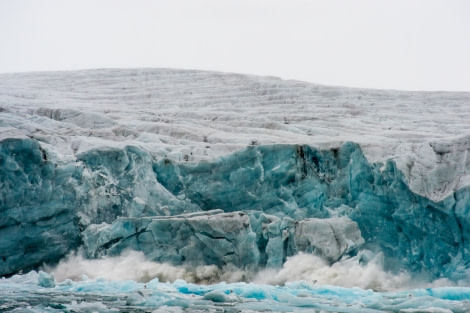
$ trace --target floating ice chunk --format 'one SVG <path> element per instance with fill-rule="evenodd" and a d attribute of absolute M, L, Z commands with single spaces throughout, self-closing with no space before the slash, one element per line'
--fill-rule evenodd
<path fill-rule="evenodd" d="M 209 300 L 215 302 L 238 302 L 240 301 L 238 297 L 234 294 L 232 293 L 226 294 L 226 293 L 219 290 L 212 290 L 204 295 L 202 299 L 207 300 Z"/>
<path fill-rule="evenodd" d="M 49 274 L 43 271 L 39 271 L 38 276 L 38 285 L 42 287 L 48 288 L 55 287 L 55 280 L 53 274 Z"/>

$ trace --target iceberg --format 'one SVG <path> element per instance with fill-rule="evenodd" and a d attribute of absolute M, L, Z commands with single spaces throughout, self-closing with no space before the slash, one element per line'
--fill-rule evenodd
<path fill-rule="evenodd" d="M 268 77 L 197 71 L 162 69 L 117 70 L 0 74 L 0 260 L 1 292 L 6 295 L 0 307 L 8 311 L 21 310 L 23 301 L 14 295 L 41 288 L 26 298 L 33 312 L 61 310 L 105 311 L 132 305 L 137 310 L 217 310 L 260 311 L 273 306 L 273 312 L 300 310 L 352 312 L 401 311 L 466 312 L 469 273 L 470 144 L 470 93 L 384 91 L 323 86 Z M 127 277 L 124 269 L 114 276 L 103 278 L 106 264 L 125 264 L 130 256 L 135 268 L 142 267 L 146 271 Z M 94 264 L 102 273 L 91 273 L 79 264 Z M 82 291 L 87 301 L 77 301 Z M 57 301 L 58 293 L 69 300 Z M 352 283 L 339 277 L 354 277 Z"/>

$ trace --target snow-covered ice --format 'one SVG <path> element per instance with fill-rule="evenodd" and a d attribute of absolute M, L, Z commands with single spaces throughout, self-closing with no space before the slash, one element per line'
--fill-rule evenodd
<path fill-rule="evenodd" d="M 267 77 L 197 71 L 161 69 L 118 69 L 63 72 L 0 74 L 0 275 L 11 277 L 0 280 L 0 308 L 5 311 L 60 312 L 64 310 L 79 312 L 125 310 L 137 312 L 225 311 L 322 312 L 465 312 L 469 310 L 470 224 L 470 93 L 412 92 L 331 87 Z"/>

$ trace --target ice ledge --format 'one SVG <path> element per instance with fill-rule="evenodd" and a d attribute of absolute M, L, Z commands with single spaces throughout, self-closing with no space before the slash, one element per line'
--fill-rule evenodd
<path fill-rule="evenodd" d="M 286 258 L 303 251 L 322 257 L 333 264 L 345 255 L 355 252 L 364 242 L 357 224 L 348 218 L 343 217 L 320 219 L 313 218 L 295 221 L 287 217 L 283 219 L 257 212 L 247 213 L 241 211 L 228 213 L 218 210 L 201 213 L 195 213 L 166 217 L 119 218 L 110 225 L 91 225 L 83 232 L 84 244 L 88 256 L 93 258 L 109 255 L 120 255 L 123 251 L 130 249 L 144 252 L 148 259 L 158 262 L 168 262 L 174 265 L 181 265 L 192 267 L 204 265 L 229 266 L 249 270 L 256 270 L 268 267 L 281 267 Z"/>

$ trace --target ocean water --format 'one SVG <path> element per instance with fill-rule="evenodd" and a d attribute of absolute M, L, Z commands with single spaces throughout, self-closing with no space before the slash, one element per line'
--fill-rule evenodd
<path fill-rule="evenodd" d="M 403 272 L 393 274 L 383 270 L 378 256 L 366 265 L 361 265 L 357 257 L 345 259 L 331 266 L 321 259 L 312 255 L 301 254 L 290 258 L 280 270 L 264 270 L 257 273 L 250 273 L 227 268 L 221 270 L 213 266 L 203 266 L 191 269 L 146 261 L 142 253 L 130 251 L 118 257 L 109 257 L 97 260 L 87 260 L 77 254 L 70 255 L 55 267 L 45 267 L 39 272 L 34 271 L 0 279 L 0 311 L 5 312 L 470 312 L 470 288 L 463 286 L 464 282 L 452 283 L 446 280 L 420 281 Z"/>

